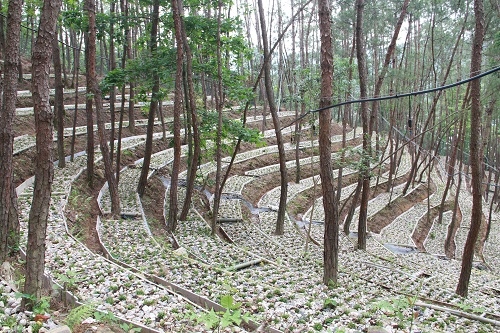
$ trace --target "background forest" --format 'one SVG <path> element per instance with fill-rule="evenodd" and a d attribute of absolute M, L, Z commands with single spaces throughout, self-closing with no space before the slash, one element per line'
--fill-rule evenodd
<path fill-rule="evenodd" d="M 88 317 L 126 331 L 163 332 L 223 331 L 314 332 L 500 332 L 499 187 L 500 171 L 500 119 L 498 93 L 500 86 L 500 4 L 499 0 L 444 1 L 292 0 L 214 1 L 0 0 L 0 51 L 2 58 L 0 151 L 0 332 L 42 331 L 56 325 L 48 316 L 55 308 L 68 310 L 62 321 L 76 331 L 86 332 L 82 321 Z"/>

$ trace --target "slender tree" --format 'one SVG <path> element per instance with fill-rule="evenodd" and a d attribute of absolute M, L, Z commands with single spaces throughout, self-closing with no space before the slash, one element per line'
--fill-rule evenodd
<path fill-rule="evenodd" d="M 5 36 L 4 25 L 5 25 L 4 16 L 2 15 L 0 15 L 0 51 L 1 51 L 3 55 L 5 51 L 5 44 L 6 44 L 5 40 Z M 3 13 L 3 5 L 1 0 L 0 3 L 0 12 Z"/>
<path fill-rule="evenodd" d="M 96 13 L 95 0 L 86 0 L 85 5 L 88 17 L 88 40 L 86 52 L 87 60 L 86 58 L 87 68 L 88 91 L 94 100 L 96 112 L 98 136 L 105 171 L 105 175 L 107 182 L 111 200 L 111 214 L 118 217 L 120 213 L 120 207 L 118 189 L 112 168 L 111 160 L 109 152 L 108 140 L 105 134 L 105 125 L 102 97 L 96 76 Z"/>
<path fill-rule="evenodd" d="M 278 148 L 280 169 L 280 179 L 281 191 L 275 233 L 277 235 L 282 235 L 284 232 L 284 221 L 286 213 L 286 204 L 288 184 L 287 177 L 286 159 L 283 140 L 281 131 L 281 127 L 274 98 L 274 94 L 271 79 L 271 59 L 269 49 L 264 11 L 262 0 L 258 0 L 261 33 L 264 55 L 264 76 L 265 88 L 270 111 L 272 116 Z"/>
<path fill-rule="evenodd" d="M 218 114 L 216 132 L 216 174 L 214 195 L 211 226 L 211 231 L 212 235 L 215 235 L 216 229 L 216 223 L 218 216 L 219 206 L 220 202 L 221 174 L 222 165 L 221 161 L 222 155 L 222 114 L 224 99 L 222 77 L 222 70 L 221 41 L 221 29 L 222 7 L 221 1 L 219 0 L 217 11 L 217 45 L 216 49 L 217 57 L 217 69 L 216 92 L 215 94 L 216 98 L 216 110 Z"/>
<path fill-rule="evenodd" d="M 12 126 L 15 113 L 17 93 L 18 60 L 19 56 L 20 34 L 20 30 L 22 7 L 22 0 L 10 0 L 7 21 L 7 37 L 5 41 L 4 55 L 3 92 L 0 102 L 0 264 L 6 259 L 8 252 L 8 235 L 18 229 L 19 222 L 13 219 L 17 220 L 17 216 L 11 216 L 10 212 L 13 205 L 12 199 L 15 198 L 15 191 L 13 183 L 13 171 L 12 167 L 13 145 L 13 136 Z"/>
<path fill-rule="evenodd" d="M 481 159 L 482 155 L 481 148 L 481 103 L 480 99 L 481 95 L 481 85 L 480 80 L 475 80 L 471 82 L 471 112 L 470 116 L 471 126 L 470 143 L 469 141 L 472 194 L 472 207 L 470 227 L 463 253 L 462 264 L 460 276 L 456 290 L 456 294 L 466 297 L 468 293 L 468 289 L 474 254 L 474 248 L 479 232 L 482 219 L 482 180 Z M 485 27 L 484 16 L 484 9 L 482 0 L 474 0 L 474 4 L 475 26 L 472 49 L 471 66 L 471 76 L 477 75 L 481 71 L 482 51 Z"/>
<path fill-rule="evenodd" d="M 64 140 L 64 87 L 62 79 L 62 69 L 60 52 L 59 43 L 56 37 L 53 43 L 53 61 L 54 65 L 55 87 L 55 100 L 54 104 L 56 117 L 55 121 L 57 129 L 57 144 L 58 166 L 60 168 L 65 168 Z"/>
<path fill-rule="evenodd" d="M 339 233 L 338 212 L 338 204 L 333 181 L 333 175 L 331 161 L 331 109 L 320 110 L 319 121 L 320 172 L 325 218 L 324 245 L 324 267 L 323 282 L 325 285 L 336 284 L 338 279 L 338 237 Z M 333 61 L 333 52 L 331 30 L 331 10 L 329 0 L 319 0 L 318 5 L 319 27 L 320 31 L 321 49 L 320 57 L 321 72 L 320 109 L 332 104 Z"/>
<path fill-rule="evenodd" d="M 190 119 L 190 123 L 192 131 L 193 143 L 193 149 L 190 162 L 186 186 L 186 195 L 179 219 L 184 220 L 186 219 L 191 205 L 192 197 L 198 164 L 198 161 L 201 154 L 199 122 L 195 98 L 193 78 L 193 57 L 191 49 L 188 42 L 184 20 L 182 20 L 181 23 L 182 33 L 184 44 L 186 70 L 187 92 L 187 101 Z M 206 102 L 206 94 L 205 96 L 205 104 Z"/>
<path fill-rule="evenodd" d="M 95 153 L 94 142 L 95 144 L 94 135 L 94 129 L 93 106 L 93 99 L 91 95 L 87 93 L 86 98 L 86 116 L 87 138 L 87 167 L 86 172 L 88 185 L 93 189 L 94 181 L 94 165 Z M 86 66 L 87 70 L 90 67 L 89 64 L 90 57 L 89 52 L 90 47 L 89 46 L 90 43 L 89 38 L 89 34 L 88 30 L 85 34 L 85 56 Z M 86 77 L 86 90 L 88 93 L 91 89 L 91 80 L 88 74 Z"/>
<path fill-rule="evenodd" d="M 387 49 L 382 68 L 377 78 L 374 91 L 374 96 L 378 97 L 380 94 L 383 82 L 388 70 L 390 62 L 396 47 L 396 44 L 399 34 L 401 28 L 405 18 L 410 0 L 405 0 L 402 7 L 401 11 L 392 36 L 391 41 Z M 372 111 L 370 117 L 369 129 L 372 134 L 376 129 L 376 125 L 375 121 L 378 119 L 378 115 L 379 103 L 375 101 L 372 105 Z"/>
<path fill-rule="evenodd" d="M 370 165 L 371 143 L 371 134 L 369 129 L 368 106 L 368 102 L 361 102 L 361 113 L 363 132 L 363 154 L 361 162 L 361 169 L 358 176 L 362 178 L 362 187 L 360 207 L 358 227 L 358 249 L 366 250 L 366 232 L 367 214 L 370 186 Z M 356 51 L 358 63 L 358 69 L 360 88 L 360 98 L 363 99 L 367 97 L 367 80 L 366 57 L 365 43 L 363 33 L 363 13 L 365 4 L 364 0 L 357 0 L 356 5 L 357 10 L 356 27 Z"/>
<path fill-rule="evenodd" d="M 36 133 L 36 147 L 35 178 L 32 205 L 29 215 L 28 236 L 26 255 L 26 269 L 24 293 L 32 295 L 37 299 L 41 297 L 45 260 L 45 242 L 50 202 L 53 173 L 52 153 L 51 152 L 53 133 L 53 112 L 49 103 L 49 77 L 53 40 L 57 36 L 56 25 L 58 15 L 62 0 L 48 0 L 43 2 L 43 7 L 41 11 L 38 32 L 32 55 L 32 86 Z M 29 309 L 33 304 L 24 304 Z"/>
<path fill-rule="evenodd" d="M 172 12 L 174 23 L 176 47 L 176 61 L 177 67 L 175 77 L 174 110 L 174 159 L 172 168 L 169 203 L 169 209 L 167 223 L 167 230 L 170 232 L 174 232 L 177 225 L 177 213 L 178 209 L 177 205 L 178 191 L 178 176 L 180 165 L 181 146 L 180 133 L 181 124 L 182 102 L 182 67 L 184 55 L 181 20 L 180 9 L 181 7 L 180 0 L 172 0 Z"/>
<path fill-rule="evenodd" d="M 110 14 L 111 18 L 109 30 L 110 37 L 109 48 L 109 67 L 110 71 L 115 70 L 116 68 L 115 44 L 114 42 L 115 26 L 114 22 L 115 18 L 115 8 L 116 6 L 115 1 L 111 1 L 110 6 Z M 116 116 L 115 113 L 116 91 L 115 86 L 112 86 L 110 92 L 110 119 L 111 123 L 110 138 L 110 154 L 111 162 L 113 165 L 114 150 L 115 146 L 114 141 L 116 129 L 115 128 L 115 120 Z"/>
<path fill-rule="evenodd" d="M 146 144 L 142 168 L 137 190 L 138 194 L 142 197 L 146 188 L 153 145 L 153 137 L 155 117 L 158 107 L 159 97 L 160 81 L 158 73 L 154 70 L 153 75 L 153 83 L 149 114 L 148 115 L 148 122 L 146 140 Z M 151 29 L 150 44 L 150 50 L 152 58 L 156 57 L 159 14 L 159 0 L 153 0 L 153 13 Z"/>

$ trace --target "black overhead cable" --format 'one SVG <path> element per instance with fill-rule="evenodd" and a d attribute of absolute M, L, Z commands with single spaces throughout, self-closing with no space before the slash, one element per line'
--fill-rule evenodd
<path fill-rule="evenodd" d="M 400 94 L 362 99 L 346 101 L 314 110 L 309 111 L 312 112 L 317 112 L 328 109 L 350 104 L 365 102 L 379 101 L 419 95 L 425 94 L 433 92 L 445 90 L 450 88 L 470 82 L 491 74 L 495 72 L 500 70 L 500 65 L 487 71 L 463 80 L 450 84 L 430 89 L 412 92 Z"/>
<path fill-rule="evenodd" d="M 483 77 L 494 73 L 500 70 L 500 65 L 489 70 L 479 74 L 460 81 L 454 83 L 425 90 L 411 92 L 386 96 L 366 98 L 364 99 L 350 100 L 309 111 L 297 118 L 291 123 L 281 129 L 285 128 L 302 119 L 311 113 L 315 113 L 321 111 L 346 105 L 360 103 L 365 102 L 369 102 L 387 100 L 408 97 L 430 93 L 444 90 L 476 80 Z"/>

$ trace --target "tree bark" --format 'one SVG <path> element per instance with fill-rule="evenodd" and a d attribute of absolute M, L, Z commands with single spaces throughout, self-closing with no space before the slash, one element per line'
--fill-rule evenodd
<path fill-rule="evenodd" d="M 186 195 L 179 219 L 184 220 L 186 219 L 190 208 L 191 207 L 192 195 L 196 178 L 196 173 L 198 165 L 198 161 L 201 154 L 200 140 L 199 125 L 199 121 L 197 116 L 197 112 L 195 96 L 195 92 L 192 75 L 193 71 L 192 65 L 193 61 L 192 53 L 188 43 L 185 26 L 183 20 L 181 22 L 183 41 L 186 60 L 186 66 L 187 92 L 188 90 L 187 102 L 189 106 L 190 118 L 190 123 L 192 128 L 193 146 L 193 151 L 186 187 Z"/>
<path fill-rule="evenodd" d="M 8 252 L 9 234 L 12 232 L 17 233 L 19 223 L 16 216 L 11 216 L 10 212 L 12 207 L 12 201 L 15 197 L 15 191 L 13 183 L 13 146 L 14 134 L 12 128 L 15 113 L 17 94 L 17 84 L 20 35 L 20 30 L 22 7 L 22 1 L 18 0 L 10 0 L 7 21 L 7 36 L 3 50 L 4 52 L 4 77 L 2 82 L 3 86 L 0 92 L 3 92 L 0 103 L 0 214 L 0 264 L 6 259 Z M 14 228 L 8 226 L 13 224 Z"/>
<path fill-rule="evenodd" d="M 96 13 L 95 0 L 85 0 L 85 6 L 88 13 L 89 27 L 87 49 L 86 55 L 88 56 L 87 63 L 87 70 L 88 90 L 93 96 L 95 104 L 97 123 L 97 128 L 101 152 L 102 157 L 105 170 L 105 175 L 108 185 L 111 201 L 111 212 L 113 216 L 118 217 L 120 214 L 120 207 L 118 189 L 112 168 L 109 151 L 108 140 L 105 133 L 105 123 L 102 104 L 102 97 L 96 76 Z"/>
<path fill-rule="evenodd" d="M 87 181 L 90 188 L 93 188 L 94 176 L 94 161 L 95 157 L 94 138 L 94 127 L 92 97 L 88 94 L 86 96 L 86 116 L 87 138 Z M 89 92 L 91 89 L 91 82 L 89 74 L 88 76 L 89 61 L 90 57 L 89 52 L 90 47 L 89 46 L 90 43 L 89 38 L 89 32 L 85 32 L 85 57 L 87 74 L 86 77 L 86 91 Z"/>
<path fill-rule="evenodd" d="M 222 4 L 220 0 L 218 4 L 217 19 L 217 67 L 216 94 L 215 92 L 216 100 L 216 110 L 218 114 L 217 120 L 216 137 L 216 174 L 214 195 L 211 225 L 211 233 L 213 237 L 216 233 L 218 213 L 221 196 L 221 179 L 222 165 L 221 161 L 222 157 L 222 113 L 224 101 L 222 78 L 222 68 L 221 45 L 221 30 Z"/>
<path fill-rule="evenodd" d="M 178 177 L 180 166 L 181 145 L 180 134 L 181 123 L 182 103 L 182 66 L 184 54 L 180 11 L 181 5 L 178 0 L 172 0 L 172 11 L 174 24 L 176 45 L 177 49 L 176 56 L 176 62 L 177 66 L 176 70 L 175 79 L 174 110 L 174 122 L 173 126 L 174 142 L 174 159 L 172 167 L 169 202 L 169 209 L 167 223 L 167 231 L 174 232 L 177 225 L 177 219 Z"/>
<path fill-rule="evenodd" d="M 470 157 L 472 192 L 472 207 L 470 227 L 463 253 L 461 273 L 456 290 L 456 293 L 461 296 L 466 297 L 468 293 L 468 289 L 474 254 L 474 248 L 479 233 L 482 217 L 482 192 L 481 185 L 482 181 L 481 156 L 481 103 L 480 99 L 481 95 L 481 89 L 480 80 L 475 80 L 471 82 L 471 113 L 470 117 L 471 123 L 470 146 Z M 474 0 L 475 30 L 473 40 L 471 63 L 471 76 L 477 75 L 481 70 L 482 50 L 484 35 L 484 12 L 482 0 Z"/>
<path fill-rule="evenodd" d="M 6 47 L 4 27 L 5 23 L 4 20 L 4 16 L 0 15 L 0 50 L 2 54 L 5 54 Z M 3 13 L 3 8 L 2 1 L 0 1 L 0 12 Z"/>
<path fill-rule="evenodd" d="M 79 70 L 80 52 L 75 49 L 74 55 L 75 59 L 74 60 L 74 64 L 75 68 L 74 69 L 75 77 L 73 81 L 73 86 L 75 90 L 74 111 L 72 129 L 71 147 L 70 149 L 71 151 L 70 156 L 71 154 L 70 160 L 73 161 L 74 159 L 74 153 L 76 138 L 76 130 L 78 110 L 78 104 L 79 96 L 78 92 L 79 84 Z M 80 50 L 81 42 L 80 40 L 79 48 Z"/>
<path fill-rule="evenodd" d="M 51 150 L 53 134 L 53 113 L 49 101 L 49 74 L 53 40 L 56 36 L 56 25 L 58 14 L 61 4 L 61 0 L 48 0 L 43 3 L 37 37 L 32 56 L 32 86 L 36 133 L 36 147 L 35 178 L 32 205 L 29 215 L 28 236 L 26 255 L 26 270 L 24 292 L 39 299 L 41 295 L 45 262 L 45 241 L 49 211 L 51 192 L 51 186 L 53 178 L 53 167 Z M 33 304 L 27 304 L 23 302 L 23 306 L 31 308 Z"/>
<path fill-rule="evenodd" d="M 339 232 L 338 213 L 338 204 L 333 181 L 333 175 L 331 161 L 331 109 L 320 111 L 319 120 L 319 138 L 320 160 L 320 172 L 324 211 L 325 215 L 324 248 L 323 256 L 324 258 L 324 267 L 323 282 L 325 285 L 336 284 L 338 279 L 338 236 Z M 333 61 L 333 52 L 331 30 L 331 10 L 329 0 L 319 0 L 318 5 L 319 26 L 321 39 L 320 65 L 321 69 L 320 108 L 333 104 L 332 103 Z"/>
<path fill-rule="evenodd" d="M 142 197 L 146 188 L 153 145 L 153 137 L 155 117 L 158 108 L 160 81 L 158 73 L 154 70 L 153 75 L 153 83 L 149 114 L 148 115 L 148 121 L 146 139 L 146 143 L 142 168 L 140 177 L 139 179 L 137 191 L 140 197 Z M 156 58 L 158 25 L 159 19 L 159 0 L 153 0 L 153 11 L 150 40 L 150 47 L 151 57 Z"/>
<path fill-rule="evenodd" d="M 358 240 L 357 249 L 366 250 L 367 212 L 370 188 L 370 166 L 371 144 L 371 135 L 369 127 L 368 110 L 368 102 L 361 102 L 361 113 L 363 132 L 363 138 L 362 140 L 363 152 L 361 169 L 358 176 L 362 178 L 362 188 L 358 227 Z M 356 50 L 358 62 L 358 69 L 360 88 L 360 98 L 363 99 L 367 97 L 367 80 L 366 57 L 366 53 L 363 32 L 363 18 L 364 0 L 357 0 L 356 45 Z"/>
<path fill-rule="evenodd" d="M 286 159 L 283 140 L 280 128 L 281 128 L 280 121 L 277 112 L 271 79 L 270 66 L 271 59 L 270 58 L 269 46 L 262 0 L 258 0 L 259 13 L 264 55 L 264 77 L 266 93 L 275 131 L 278 148 L 279 156 L 281 187 L 281 191 L 275 233 L 277 235 L 283 235 L 284 231 L 284 222 L 286 211 L 287 187 L 287 176 Z"/>
<path fill-rule="evenodd" d="M 110 91 L 110 97 L 109 101 L 110 105 L 110 120 L 111 124 L 110 137 L 110 154 L 111 164 L 113 164 L 114 155 L 114 151 L 115 125 L 115 119 L 116 117 L 115 112 L 116 90 L 114 85 Z M 110 6 L 110 15 L 113 20 L 110 23 L 109 32 L 110 36 L 110 43 L 109 47 L 110 51 L 109 60 L 109 70 L 112 71 L 116 68 L 115 45 L 114 42 L 114 28 L 115 8 L 115 1 L 111 1 Z"/>
<path fill-rule="evenodd" d="M 62 67 L 61 63 L 59 43 L 56 37 L 53 42 L 53 61 L 54 65 L 55 85 L 55 100 L 54 105 L 56 118 L 55 121 L 57 129 L 57 142 L 58 164 L 59 168 L 65 168 L 64 140 L 64 87 L 62 79 Z"/>

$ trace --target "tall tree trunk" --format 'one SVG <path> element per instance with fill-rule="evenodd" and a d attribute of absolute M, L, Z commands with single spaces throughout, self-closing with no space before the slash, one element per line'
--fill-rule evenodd
<path fill-rule="evenodd" d="M 4 16 L 2 15 L 0 15 L 0 50 L 2 54 L 5 54 L 6 50 L 5 34 L 4 29 L 5 22 L 4 21 Z M 0 12 L 2 13 L 4 12 L 3 9 L 2 1 L 0 1 Z"/>
<path fill-rule="evenodd" d="M 264 12 L 262 0 L 258 0 L 259 13 L 264 55 L 264 78 L 267 97 L 275 131 L 278 148 L 279 156 L 281 187 L 281 191 L 275 233 L 277 235 L 283 235 L 284 231 L 284 221 L 286 213 L 287 185 L 287 176 L 286 159 L 282 134 L 280 129 L 281 127 L 276 107 L 271 79 L 270 66 L 271 61 L 270 56 Z"/>
<path fill-rule="evenodd" d="M 64 137 L 64 85 L 62 79 L 62 69 L 60 53 L 59 43 L 56 37 L 53 43 L 53 59 L 54 65 L 55 87 L 55 100 L 54 104 L 55 112 L 56 117 L 55 120 L 57 131 L 57 141 L 58 163 L 58 168 L 65 168 Z"/>
<path fill-rule="evenodd" d="M 88 40 L 86 52 L 87 60 L 87 70 L 88 90 L 93 96 L 95 103 L 97 123 L 97 127 L 101 153 L 105 170 L 105 174 L 111 199 L 111 212 L 113 216 L 118 217 L 120 214 L 120 207 L 118 189 L 112 168 L 107 138 L 105 132 L 105 123 L 102 105 L 102 97 L 96 76 L 96 11 L 95 0 L 86 0 L 85 5 L 88 15 L 89 29 L 88 36 Z"/>
<path fill-rule="evenodd" d="M 9 234 L 12 232 L 17 233 L 18 227 L 13 228 L 9 228 L 9 225 L 18 226 L 20 222 L 12 220 L 9 224 L 9 218 L 17 218 L 14 216 L 9 217 L 13 196 L 15 197 L 15 191 L 13 181 L 13 170 L 12 166 L 13 158 L 13 142 L 14 136 L 12 128 L 15 113 L 17 94 L 17 64 L 19 56 L 20 34 L 20 30 L 22 7 L 22 0 L 10 0 L 7 21 L 7 37 L 5 41 L 5 46 L 2 50 L 4 53 L 4 69 L 1 93 L 3 92 L 0 103 L 0 264 L 6 259 L 9 250 L 8 248 Z"/>
<path fill-rule="evenodd" d="M 338 279 L 338 236 L 339 232 L 338 213 L 338 204 L 333 181 L 333 175 L 331 161 L 331 109 L 320 110 L 319 122 L 320 175 L 325 217 L 324 246 L 324 267 L 323 282 L 325 285 L 336 284 Z M 321 71 L 320 108 L 328 106 L 332 104 L 333 59 L 333 52 L 331 30 L 331 10 L 329 0 L 319 0 L 318 5 L 319 26 L 321 39 Z"/>
<path fill-rule="evenodd" d="M 379 74 L 375 85 L 374 96 L 377 97 L 380 95 L 383 82 L 389 66 L 391 58 L 394 52 L 401 27 L 406 16 L 407 10 L 410 0 L 405 0 L 402 7 L 398 20 L 393 33 L 392 38 L 387 50 L 384 61 L 383 66 Z M 369 128 L 371 134 L 375 129 L 375 122 L 378 118 L 379 103 L 375 100 L 372 105 L 372 112 L 371 112 Z"/>
<path fill-rule="evenodd" d="M 62 44 L 60 54 L 61 52 L 61 56 L 62 64 L 61 62 L 62 70 L 62 75 L 63 87 L 66 87 L 67 83 L 67 69 L 66 64 L 65 49 L 65 45 L 63 41 L 63 33 L 62 28 L 63 27 L 59 26 L 59 38 Z M 66 49 L 68 49 L 70 45 L 66 45 Z"/>
<path fill-rule="evenodd" d="M 71 161 L 75 160 L 74 159 L 74 154 L 76 138 L 76 130 L 78 110 L 78 104 L 79 96 L 78 92 L 79 84 L 79 70 L 80 54 L 81 53 L 76 50 L 75 49 L 74 70 L 75 74 L 74 83 L 75 94 L 74 107 L 74 111 L 72 129 L 71 148 Z M 81 46 L 81 43 L 78 45 Z"/>
<path fill-rule="evenodd" d="M 110 120 L 111 124 L 110 137 L 110 143 L 109 141 L 110 149 L 110 154 L 111 164 L 113 164 L 114 151 L 115 125 L 115 113 L 116 91 L 115 86 L 112 86 L 110 92 Z M 110 6 L 110 15 L 112 18 L 109 29 L 110 37 L 110 42 L 109 69 L 110 71 L 114 70 L 116 67 L 115 46 L 114 41 L 114 28 L 115 8 L 115 1 L 111 1 Z"/>
<path fill-rule="evenodd" d="M 470 117 L 471 121 L 470 148 L 470 158 L 472 190 L 472 207 L 470 227 L 463 253 L 461 273 L 456 290 L 456 293 L 461 296 L 466 297 L 468 293 L 468 289 L 471 271 L 474 255 L 474 248 L 479 232 L 482 219 L 482 191 L 481 186 L 482 182 L 481 157 L 481 103 L 480 99 L 481 95 L 481 89 L 480 80 L 475 80 L 471 82 L 471 113 Z M 471 76 L 477 75 L 481 70 L 482 50 L 484 35 L 484 12 L 482 0 L 474 0 L 475 30 L 473 40 L 471 63 Z"/>
<path fill-rule="evenodd" d="M 135 89 L 135 85 L 132 81 L 129 84 L 129 98 L 128 109 L 129 129 L 131 133 L 135 133 L 135 116 L 134 111 L 135 103 L 134 98 L 135 92 L 134 87 Z M 127 34 L 126 32 L 127 43 L 126 50 L 128 59 L 133 59 L 132 46 L 131 32 L 127 25 Z M 129 6 L 128 0 L 126 3 L 126 16 L 128 16 Z"/>
<path fill-rule="evenodd" d="M 224 100 L 222 77 L 221 36 L 222 4 L 220 0 L 218 4 L 217 17 L 217 69 L 216 92 L 215 94 L 216 98 L 216 110 L 218 115 L 217 119 L 216 136 L 216 174 L 214 194 L 211 227 L 211 232 L 214 236 L 216 232 L 216 224 L 221 196 L 221 179 L 222 165 L 221 161 L 222 157 L 222 116 Z"/>
<path fill-rule="evenodd" d="M 155 115 L 158 107 L 160 82 L 158 73 L 154 70 L 153 77 L 153 83 L 149 114 L 148 115 L 148 121 L 146 141 L 143 163 L 137 189 L 138 194 L 142 197 L 146 188 L 153 145 L 153 138 Z M 159 0 L 154 0 L 153 5 L 153 12 L 150 41 L 150 47 L 151 57 L 156 57 L 159 14 Z"/>
<path fill-rule="evenodd" d="M 94 178 L 94 161 L 95 157 L 94 138 L 94 129 L 92 97 L 88 94 L 86 96 L 86 116 L 87 138 L 87 181 L 90 188 L 93 188 Z M 88 72 L 90 58 L 89 51 L 90 47 L 89 46 L 89 32 L 85 32 L 85 53 L 86 69 Z M 89 75 L 86 75 L 86 91 L 89 92 L 91 89 L 91 81 Z"/>
<path fill-rule="evenodd" d="M 32 204 L 29 216 L 27 249 L 26 254 L 26 269 L 24 293 L 34 296 L 36 299 L 40 299 L 43 285 L 43 279 L 45 263 L 45 242 L 51 194 L 51 186 L 53 178 L 53 166 L 51 153 L 53 133 L 53 113 L 49 101 L 49 77 L 53 40 L 56 36 L 56 25 L 58 14 L 61 4 L 61 0 L 48 0 L 43 2 L 43 7 L 41 12 L 38 33 L 32 55 L 32 86 L 36 133 L 36 147 L 35 178 Z M 27 304 L 23 302 L 23 307 L 31 308 L 34 304 Z"/>
<path fill-rule="evenodd" d="M 167 223 L 167 231 L 174 232 L 177 225 L 177 220 L 178 178 L 180 163 L 181 147 L 180 132 L 181 124 L 182 102 L 183 95 L 182 90 L 182 66 L 184 54 L 182 32 L 182 27 L 180 11 L 181 5 L 179 2 L 183 0 L 172 0 L 172 12 L 174 23 L 176 47 L 177 47 L 176 56 L 176 63 L 177 65 L 175 79 L 174 108 L 174 122 L 173 126 L 174 142 L 174 159 L 172 169 L 170 190 L 169 203 L 169 209 Z"/>
<path fill-rule="evenodd" d="M 368 102 L 361 102 L 361 113 L 363 132 L 363 153 L 361 170 L 359 170 L 359 177 L 362 177 L 362 188 L 358 227 L 358 240 L 357 249 L 366 250 L 367 213 L 370 187 L 370 166 L 371 144 L 371 135 L 369 127 L 368 110 Z M 367 80 L 366 57 L 366 53 L 363 32 L 363 12 L 365 4 L 363 0 L 357 0 L 356 45 L 356 50 L 358 62 L 358 70 L 360 86 L 360 99 L 367 99 Z"/>
<path fill-rule="evenodd" d="M 190 122 L 193 140 L 193 153 L 191 157 L 191 162 L 190 162 L 186 187 L 186 195 L 179 219 L 184 221 L 187 217 L 191 204 L 199 158 L 201 154 L 200 140 L 199 123 L 197 115 L 197 109 L 195 97 L 195 92 L 193 80 L 193 70 L 192 66 L 193 60 L 193 56 L 190 48 L 188 42 L 184 21 L 181 21 L 182 35 L 186 61 L 187 98 L 188 109 L 190 113 Z"/>

